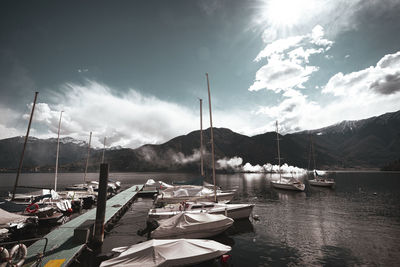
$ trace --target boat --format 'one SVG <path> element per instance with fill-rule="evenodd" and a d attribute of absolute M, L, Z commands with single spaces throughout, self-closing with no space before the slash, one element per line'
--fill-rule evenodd
<path fill-rule="evenodd" d="M 151 237 L 156 239 L 171 238 L 205 238 L 214 236 L 219 234 L 223 232 L 233 225 L 234 220 L 221 214 L 197 213 L 187 213 L 183 212 L 175 215 L 167 219 L 157 221 L 159 225 L 155 230 L 151 232 Z"/>
<path fill-rule="evenodd" d="M 148 214 L 149 218 L 156 219 L 156 220 L 169 218 L 177 214 L 184 213 L 199 213 L 222 214 L 233 219 L 244 219 L 249 218 L 255 204 L 232 204 L 209 202 L 184 202 L 179 204 L 169 204 L 161 208 L 150 209 Z"/>
<path fill-rule="evenodd" d="M 203 186 L 185 185 L 180 186 L 176 186 L 168 188 L 159 193 L 155 201 L 156 204 L 162 203 L 165 204 L 179 203 L 183 201 L 212 201 L 217 200 L 215 201 L 227 203 L 231 201 L 235 194 L 235 191 L 225 191 L 217 190 L 216 192 L 212 189 Z"/>
<path fill-rule="evenodd" d="M 305 189 L 305 184 L 300 181 L 292 177 L 293 178 L 286 179 L 282 179 L 281 177 L 279 181 L 271 181 L 272 186 L 275 188 L 288 190 L 299 191 L 304 191 Z"/>
<path fill-rule="evenodd" d="M 155 239 L 154 239 L 130 246 L 120 247 L 112 249 L 113 252 L 120 253 L 117 257 L 104 261 L 100 265 L 100 267 L 117 266 L 125 267 L 144 266 L 148 267 L 153 266 L 178 266 L 191 265 L 214 259 L 219 257 L 230 251 L 231 247 L 212 240 L 194 239 L 167 239 L 163 240 Z"/>
<path fill-rule="evenodd" d="M 37 218 L 35 217 L 12 213 L 0 208 L 0 226 L 2 238 L 4 238 L 8 237 L 9 233 L 15 233 L 16 231 L 20 232 L 23 231 L 30 226 L 36 227 L 37 223 Z"/>
<path fill-rule="evenodd" d="M 279 139 L 278 126 L 278 121 L 276 121 L 276 125 L 277 143 L 278 158 L 279 174 L 279 180 L 277 181 L 271 181 L 271 185 L 275 188 L 280 189 L 298 191 L 304 191 L 305 189 L 305 185 L 299 180 L 293 177 L 287 178 L 282 179 L 281 165 L 280 160 L 281 160 L 280 155 Z"/>
<path fill-rule="evenodd" d="M 309 184 L 313 186 L 326 187 L 333 188 L 335 185 L 335 181 L 326 177 L 324 177 L 318 174 L 316 168 L 316 163 L 314 149 L 312 138 L 311 134 L 310 137 L 310 154 L 312 155 L 314 166 L 314 172 L 313 170 L 314 179 L 310 179 L 309 182 Z M 310 164 L 310 159 L 309 161 L 309 166 Z"/>
<path fill-rule="evenodd" d="M 99 182 L 97 181 L 88 181 L 86 180 L 89 161 L 90 155 L 90 151 L 92 135 L 92 132 L 90 132 L 88 147 L 87 155 L 84 174 L 83 183 L 73 185 L 65 187 L 66 192 L 67 191 L 84 191 L 82 192 L 88 191 L 91 195 L 90 191 L 92 190 L 95 192 L 97 192 L 99 188 Z M 116 194 L 121 187 L 121 182 L 112 179 L 108 179 L 107 187 L 107 191 L 109 196 Z M 104 159 L 105 145 L 106 138 L 104 138 L 104 145 L 102 157 L 102 163 L 104 163 Z"/>
<path fill-rule="evenodd" d="M 333 188 L 335 185 L 335 181 L 332 179 L 326 178 L 322 176 L 319 175 L 315 169 L 314 171 L 314 179 L 309 180 L 310 185 L 316 186 L 325 187 Z"/>

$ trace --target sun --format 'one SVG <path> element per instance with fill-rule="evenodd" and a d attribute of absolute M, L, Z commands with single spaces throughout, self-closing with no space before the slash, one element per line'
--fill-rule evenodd
<path fill-rule="evenodd" d="M 292 27 L 296 25 L 301 23 L 302 20 L 307 18 L 309 12 L 312 12 L 312 8 L 315 3 L 315 0 L 264 0 L 260 8 L 260 12 L 262 17 L 261 20 L 267 23 L 272 26 L 279 27 Z"/>

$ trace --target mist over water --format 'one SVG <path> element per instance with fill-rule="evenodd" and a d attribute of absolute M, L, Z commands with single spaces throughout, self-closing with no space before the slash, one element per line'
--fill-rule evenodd
<path fill-rule="evenodd" d="M 334 190 L 309 186 L 305 175 L 299 177 L 307 183 L 305 192 L 293 192 L 273 189 L 269 181 L 279 179 L 279 174 L 252 173 L 220 174 L 216 177 L 218 185 L 225 189 L 238 189 L 233 203 L 256 203 L 253 213 L 259 215 L 259 220 L 236 221 L 233 226 L 224 234 L 213 239 L 231 246 L 232 262 L 234 266 L 386 266 L 396 266 L 400 260 L 400 173 L 365 172 L 359 173 L 338 172 L 333 175 L 337 185 Z M 134 244 L 143 239 L 136 235 L 136 230 L 145 226 L 145 221 L 151 202 L 147 199 L 139 199 L 106 237 L 102 252 L 108 252 L 114 247 Z M 124 187 L 143 183 L 150 178 L 167 182 L 187 180 L 199 176 L 195 174 L 174 173 L 111 173 L 110 177 L 122 181 Z M 34 185 L 54 185 L 54 174 L 22 174 L 21 182 Z M 58 186 L 82 182 L 84 174 L 74 173 L 61 173 Z M 14 184 L 15 174 L 0 174 L 0 191 L 5 192 Z M 98 179 L 98 173 L 89 173 L 89 179 Z"/>

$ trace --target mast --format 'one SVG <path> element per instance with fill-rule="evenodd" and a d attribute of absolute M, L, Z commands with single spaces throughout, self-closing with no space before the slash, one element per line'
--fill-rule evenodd
<path fill-rule="evenodd" d="M 215 202 L 217 202 L 216 186 L 215 175 L 215 168 L 214 149 L 214 143 L 213 132 L 212 117 L 211 102 L 210 89 L 209 82 L 208 73 L 206 73 L 207 82 L 208 92 L 209 105 L 210 123 L 211 142 L 212 166 L 213 179 L 214 189 L 214 194 Z"/>
<path fill-rule="evenodd" d="M 312 137 L 310 134 L 311 144 L 311 148 L 313 160 L 314 168 L 315 171 L 316 169 L 316 165 L 314 149 L 313 140 L 312 142 Z"/>
<path fill-rule="evenodd" d="M 204 177 L 204 169 L 203 152 L 203 136 L 202 119 L 202 99 L 199 99 L 200 105 L 200 149 L 201 167 L 201 176 Z"/>
<path fill-rule="evenodd" d="M 104 137 L 104 143 L 102 155 L 102 161 L 100 162 L 104 163 L 104 156 L 106 144 L 106 137 Z"/>
<path fill-rule="evenodd" d="M 56 154 L 56 159 L 55 174 L 54 191 L 57 191 L 57 186 L 58 170 L 58 166 L 59 150 L 59 145 L 60 129 L 61 125 L 62 113 L 65 111 L 61 111 L 60 114 L 60 116 L 58 128 L 57 147 Z"/>
<path fill-rule="evenodd" d="M 86 179 L 87 171 L 89 160 L 90 152 L 90 148 L 91 142 L 92 132 L 90 132 L 90 134 L 88 148 L 86 163 L 84 177 L 84 183 L 86 183 Z"/>
<path fill-rule="evenodd" d="M 14 200 L 15 196 L 16 189 L 18 185 L 18 182 L 21 170 L 22 170 L 22 165 L 25 151 L 28 138 L 30 130 L 32 120 L 36 103 L 37 97 L 37 96 L 39 92 L 35 92 L 35 95 L 33 104 L 30 117 L 29 124 L 28 122 L 28 127 L 24 142 L 24 144 L 20 160 L 16 178 L 14 186 L 11 200 Z"/>
<path fill-rule="evenodd" d="M 281 161 L 280 154 L 280 149 L 279 142 L 280 138 L 279 140 L 278 125 L 278 121 L 276 121 L 276 129 L 277 139 L 277 143 L 278 159 L 279 170 L 280 180 L 281 183 L 281 164 L 280 159 Z"/>

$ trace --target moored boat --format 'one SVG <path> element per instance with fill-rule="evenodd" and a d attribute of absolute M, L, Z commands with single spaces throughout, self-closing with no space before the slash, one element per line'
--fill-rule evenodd
<path fill-rule="evenodd" d="M 215 193 L 214 190 L 202 186 L 184 185 L 181 186 L 175 186 L 171 188 L 167 188 L 167 189 L 160 192 L 156 199 L 155 203 L 162 203 L 166 204 L 177 203 L 184 201 L 214 201 L 215 199 L 219 202 L 229 203 L 235 195 L 235 191 L 224 191 L 218 190 Z"/>
<path fill-rule="evenodd" d="M 271 181 L 271 185 L 275 188 L 288 190 L 299 191 L 303 191 L 305 190 L 305 186 L 304 183 L 300 182 L 299 180 L 295 179 L 284 180 L 280 179 L 279 181 Z"/>
<path fill-rule="evenodd" d="M 161 208 L 150 209 L 149 214 L 149 218 L 156 219 L 164 219 L 169 218 L 175 215 L 183 212 L 188 213 L 203 213 L 218 214 L 222 214 L 233 219 L 245 219 L 249 217 L 255 204 L 231 204 L 208 202 L 184 202 L 186 203 L 174 204 L 170 204 L 165 206 Z"/>
<path fill-rule="evenodd" d="M 233 224 L 234 220 L 221 214 L 197 213 L 180 213 L 170 218 L 158 221 L 159 225 L 155 230 L 151 232 L 151 237 L 156 239 L 169 238 L 205 238 L 214 236 L 219 234 L 223 232 L 227 229 Z"/>
<path fill-rule="evenodd" d="M 276 121 L 276 125 L 277 145 L 278 160 L 279 176 L 279 180 L 275 181 L 271 181 L 272 188 L 273 187 L 279 189 L 289 190 L 298 191 L 304 191 L 305 189 L 305 185 L 299 180 L 293 177 L 291 177 L 288 179 L 282 179 L 281 164 L 280 150 L 279 141 L 278 125 L 278 121 Z"/>
<path fill-rule="evenodd" d="M 177 266 L 192 265 L 217 258 L 230 251 L 231 247 L 212 240 L 194 239 L 167 239 L 163 240 L 153 239 L 148 241 L 127 247 L 114 248 L 112 251 L 120 254 L 119 256 L 102 262 L 100 266 L 102 267 L 113 266 L 129 267 L 140 266 Z"/>

